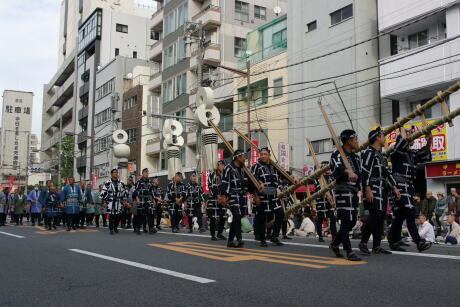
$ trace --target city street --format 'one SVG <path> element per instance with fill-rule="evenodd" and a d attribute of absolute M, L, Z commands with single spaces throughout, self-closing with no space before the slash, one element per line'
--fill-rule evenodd
<path fill-rule="evenodd" d="M 0 260 L 1 264 L 0 306 L 113 306 L 146 304 L 164 306 L 278 306 L 362 306 L 371 304 L 397 306 L 452 306 L 456 304 L 454 298 L 458 290 L 458 285 L 451 281 L 458 280 L 458 265 L 460 261 L 460 250 L 457 246 L 437 245 L 421 255 L 412 245 L 409 252 L 390 255 L 374 255 L 363 258 L 362 262 L 354 263 L 333 257 L 327 246 L 329 240 L 321 244 L 315 239 L 296 238 L 281 247 L 271 245 L 267 248 L 260 248 L 248 234 L 245 249 L 227 249 L 224 241 L 211 241 L 207 234 L 170 233 L 167 229 L 153 235 L 136 235 L 127 230 L 120 230 L 119 235 L 109 236 L 107 228 L 79 230 L 68 233 L 61 228 L 56 231 L 45 231 L 42 227 L 20 226 L 0 227 Z"/>

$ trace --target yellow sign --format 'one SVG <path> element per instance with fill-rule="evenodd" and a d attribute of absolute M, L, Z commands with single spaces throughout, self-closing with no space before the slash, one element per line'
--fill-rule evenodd
<path fill-rule="evenodd" d="M 443 124 L 432 130 L 433 140 L 431 147 L 432 161 L 442 161 L 448 159 L 447 136 L 447 131 L 446 126 L 447 125 Z M 396 142 L 396 139 L 399 132 L 393 131 L 386 136 L 387 144 L 389 147 Z M 426 145 L 426 140 L 424 135 L 414 141 L 413 149 L 419 149 Z M 422 122 L 415 122 L 404 125 L 404 128 L 408 129 L 412 129 L 416 132 L 422 129 Z M 429 124 L 433 123 L 434 119 L 432 120 L 426 120 Z M 377 126 L 372 127 L 374 130 Z"/>
<path fill-rule="evenodd" d="M 367 262 L 351 262 L 344 259 L 338 258 L 301 254 L 252 249 L 232 249 L 216 245 L 191 242 L 173 242 L 166 244 L 147 244 L 150 246 L 156 247 L 177 252 L 198 256 L 210 259 L 229 262 L 252 261 L 259 261 L 284 264 L 319 269 L 324 269 L 333 266 L 345 266 L 365 264 Z"/>

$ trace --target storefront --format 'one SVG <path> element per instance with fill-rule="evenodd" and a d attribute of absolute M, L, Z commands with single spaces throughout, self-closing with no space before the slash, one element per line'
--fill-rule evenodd
<path fill-rule="evenodd" d="M 439 161 L 428 163 L 425 167 L 425 172 L 427 183 L 427 190 L 436 193 L 440 190 L 446 194 L 451 188 L 455 188 L 460 191 L 460 160 L 455 160 L 453 161 Z"/>

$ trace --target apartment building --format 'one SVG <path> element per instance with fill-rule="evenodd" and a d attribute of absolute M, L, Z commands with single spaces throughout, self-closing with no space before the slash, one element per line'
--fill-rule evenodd
<path fill-rule="evenodd" d="M 392 32 L 388 35 L 382 36 L 380 42 L 380 93 L 382 102 L 381 111 L 383 124 L 389 124 L 394 121 L 400 116 L 404 116 L 415 109 L 418 104 L 422 104 L 436 95 L 438 91 L 444 90 L 460 78 L 460 68 L 458 51 L 460 47 L 460 5 L 458 1 L 451 0 L 439 1 L 418 1 L 414 0 L 406 1 L 387 0 L 378 2 L 378 23 L 380 33 Z M 433 144 L 431 148 L 433 162 L 419 168 L 418 174 L 417 193 L 423 193 L 426 189 L 433 192 L 446 191 L 453 187 L 460 188 L 460 119 L 455 118 L 453 127 L 445 125 L 433 131 Z M 428 120 L 442 117 L 441 105 L 436 105 L 424 114 Z M 449 97 L 447 102 L 451 110 L 460 107 L 460 93 L 455 93 Z M 415 146 L 419 147 L 424 144 L 425 138 L 416 141 Z M 420 119 L 416 118 L 410 125 L 421 126 Z"/>
<path fill-rule="evenodd" d="M 292 149 L 291 162 L 297 174 L 314 164 L 305 145 L 306 138 L 310 139 L 321 160 L 328 160 L 334 148 L 329 132 L 317 104 L 320 98 L 338 134 L 345 128 L 353 128 L 358 132 L 360 141 L 366 140 L 369 128 L 381 122 L 380 115 L 378 77 L 378 42 L 374 40 L 348 48 L 356 43 L 361 42 L 377 35 L 377 1 L 328 0 L 327 1 L 306 1 L 302 6 L 296 1 L 288 1 L 288 29 L 287 36 L 289 43 L 288 49 L 289 79 L 299 84 L 289 86 L 289 143 Z M 327 54 L 343 48 L 347 48 L 342 51 L 328 55 Z M 361 70 L 372 66 L 373 69 Z"/>
<path fill-rule="evenodd" d="M 199 84 L 200 70 L 202 74 L 202 84 L 212 86 L 215 91 L 216 103 L 222 114 L 227 116 L 227 122 L 221 122 L 221 126 L 228 137 L 233 138 L 230 132 L 233 110 L 233 100 L 228 97 L 233 91 L 233 74 L 219 67 L 219 65 L 236 68 L 240 59 L 244 55 L 246 34 L 277 17 L 274 11 L 274 7 L 280 7 L 280 11 L 285 13 L 287 8 L 287 1 L 281 0 L 274 1 L 270 0 L 233 1 L 211 0 L 200 1 L 196 0 L 166 0 L 157 2 L 158 10 L 152 17 L 150 21 L 151 37 L 157 41 L 151 46 L 149 59 L 157 64 L 156 72 L 151 76 L 149 87 L 152 96 L 159 100 L 160 113 L 176 115 L 185 118 L 192 118 L 195 105 L 195 94 Z M 193 123 L 182 120 L 185 127 L 184 137 L 185 143 L 181 153 L 184 170 L 189 171 L 197 166 L 196 129 Z M 154 159 L 156 167 L 155 175 L 166 175 L 166 153 L 162 145 L 160 132 L 148 141 L 147 154 Z M 200 67 L 200 57 L 199 38 L 201 28 L 204 52 L 201 56 L 203 60 L 212 61 L 213 65 Z"/>

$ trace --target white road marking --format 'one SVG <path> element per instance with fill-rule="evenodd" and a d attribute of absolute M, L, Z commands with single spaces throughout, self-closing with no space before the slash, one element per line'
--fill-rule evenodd
<path fill-rule="evenodd" d="M 140 263 L 117 258 L 95 253 L 82 250 L 78 249 L 68 249 L 71 251 L 107 260 L 127 265 L 139 268 L 150 271 L 172 276 L 204 284 L 208 283 L 217 282 L 214 280 L 208 279 L 192 275 L 182 273 L 160 268 L 147 265 Z"/>
<path fill-rule="evenodd" d="M 5 232 L 0 231 L 0 234 L 2 234 L 18 238 L 26 238 L 23 236 L 17 235 Z"/>
<path fill-rule="evenodd" d="M 392 251 L 393 254 L 405 256 L 412 256 L 432 258 L 447 259 L 460 260 L 460 256 L 437 254 L 418 253 L 412 252 L 406 252 Z M 287 242 L 283 241 L 283 244 L 287 245 L 300 246 L 319 248 L 328 248 L 328 245 L 311 244 L 305 243 Z M 205 237 L 209 238 L 209 235 L 205 235 L 185 233 L 176 233 L 160 231 L 158 233 L 164 234 L 184 236 Z M 254 242 L 257 240 L 252 239 L 242 238 L 246 241 Z M 359 251 L 358 247 L 353 249 Z"/>

